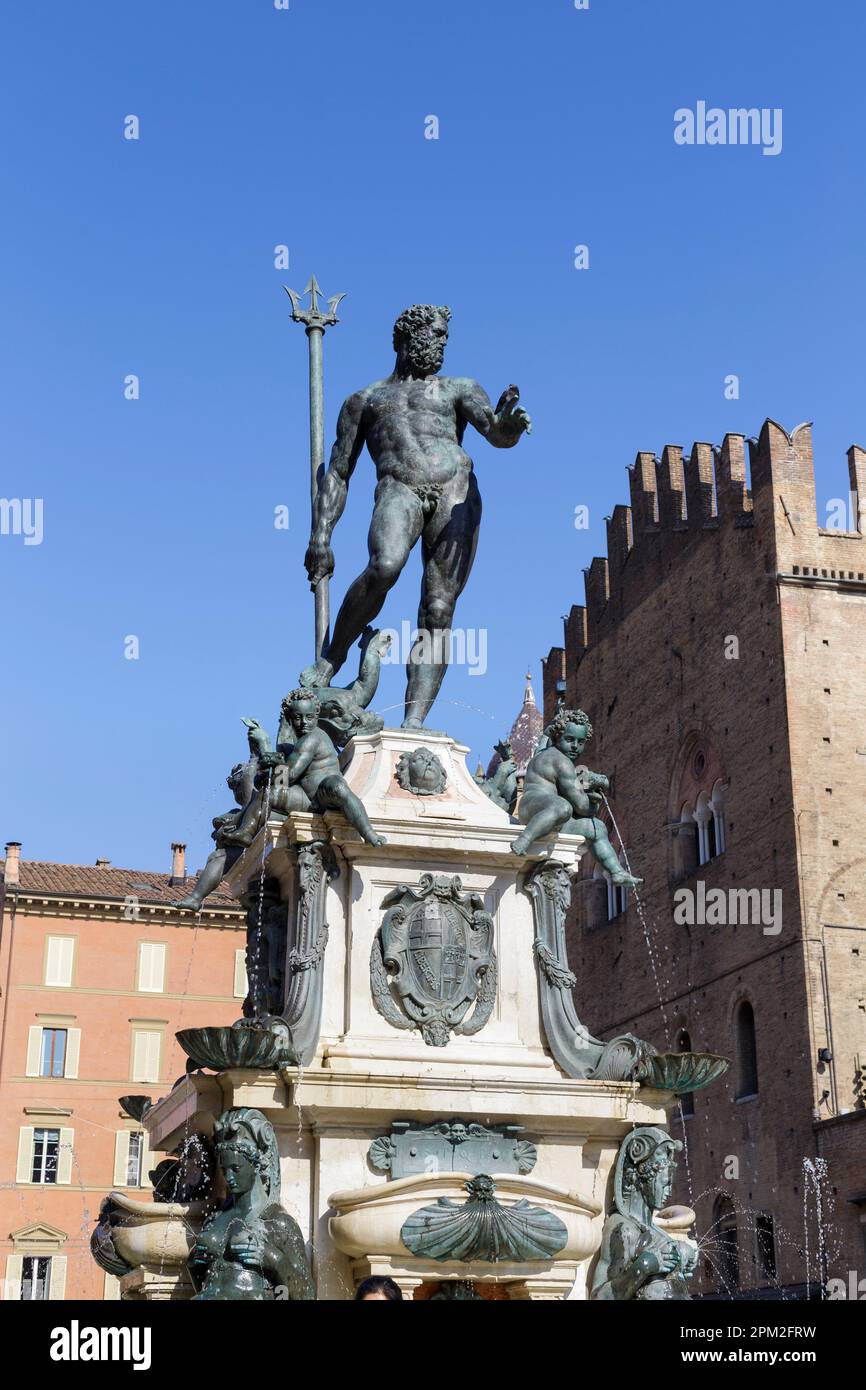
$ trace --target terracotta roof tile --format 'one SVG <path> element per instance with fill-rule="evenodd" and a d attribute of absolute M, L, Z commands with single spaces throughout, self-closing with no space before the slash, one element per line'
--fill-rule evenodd
<path fill-rule="evenodd" d="M 128 896 L 136 896 L 141 902 L 170 905 L 185 896 L 191 889 L 194 879 L 189 877 L 185 882 L 173 884 L 169 875 L 140 870 L 21 860 L 20 865 L 20 887 L 22 892 L 67 897 L 71 895 L 103 900 L 122 901 Z M 205 907 L 241 910 L 239 902 L 221 887 L 205 900 Z M 5 867 L 5 861 L 0 860 L 0 866 Z"/>

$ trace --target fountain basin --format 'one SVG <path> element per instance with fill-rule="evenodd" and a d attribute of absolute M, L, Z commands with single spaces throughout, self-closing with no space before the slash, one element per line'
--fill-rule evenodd
<path fill-rule="evenodd" d="M 336 1248 L 354 1259 L 407 1261 L 413 1258 L 400 1236 L 408 1217 L 444 1197 L 462 1206 L 467 1200 L 466 1184 L 474 1175 L 455 1171 L 418 1175 L 352 1190 L 335 1192 L 328 1200 L 335 1213 L 329 1220 L 329 1233 Z M 524 1200 L 557 1216 L 567 1230 L 566 1242 L 551 1260 L 538 1262 L 541 1268 L 555 1263 L 574 1265 L 591 1257 L 598 1245 L 597 1219 L 603 1210 L 598 1203 L 548 1183 L 522 1175 L 494 1175 L 497 1200 L 506 1208 Z M 442 1279 L 443 1263 L 431 1262 L 431 1277 Z M 496 1271 L 496 1263 L 470 1266 L 483 1277 L 485 1270 Z M 453 1270 L 471 1268 L 459 1261 L 448 1261 L 444 1268 Z"/>
<path fill-rule="evenodd" d="M 189 1028 L 181 1030 L 175 1035 L 182 1049 L 196 1066 L 221 1071 L 237 1068 L 264 1071 L 297 1061 L 285 1037 L 286 1031 L 283 1024 L 283 1034 L 265 1027 L 242 1026 Z"/>
<path fill-rule="evenodd" d="M 647 1055 L 642 1065 L 639 1079 L 642 1085 L 681 1094 L 701 1089 L 720 1077 L 728 1070 L 731 1064 L 730 1059 L 712 1054 L 686 1052 L 680 1054 L 664 1053 Z"/>
<path fill-rule="evenodd" d="M 113 1190 L 103 1202 L 96 1231 L 93 1238 L 95 1255 L 98 1247 L 106 1247 L 106 1258 L 97 1261 L 112 1273 L 119 1274 L 143 1266 L 176 1267 L 185 1265 L 202 1225 L 207 1204 L 203 1201 L 184 1203 L 161 1203 L 137 1199 Z"/>

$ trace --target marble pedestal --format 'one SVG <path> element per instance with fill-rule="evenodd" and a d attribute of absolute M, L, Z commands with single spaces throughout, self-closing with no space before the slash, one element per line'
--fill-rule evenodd
<path fill-rule="evenodd" d="M 267 1115 L 277 1131 L 282 1159 L 282 1201 L 307 1236 L 319 1299 L 351 1298 L 356 1281 L 369 1273 L 388 1273 L 409 1292 L 420 1285 L 451 1279 L 504 1284 L 508 1298 L 585 1298 L 587 1272 L 598 1248 L 610 1174 L 621 1139 L 636 1125 L 665 1124 L 668 1095 L 624 1082 L 575 1080 L 559 1069 L 545 1038 L 539 999 L 533 905 L 523 883 L 533 864 L 510 853 L 518 826 L 480 790 L 465 766 L 466 749 L 444 735 L 389 729 L 354 739 L 345 758 L 345 777 L 388 844 L 373 849 L 338 815 L 292 814 L 284 823 L 269 823 L 226 878 L 233 893 L 249 896 L 262 874 L 278 881 L 287 908 L 286 995 L 304 981 L 308 1052 L 304 1065 L 270 1073 L 230 1070 L 217 1075 L 194 1073 L 154 1107 L 145 1120 L 152 1149 L 169 1151 L 191 1133 L 209 1133 L 219 1112 L 234 1105 L 252 1105 Z M 370 1146 L 400 1121 L 426 1125 L 455 1120 L 496 1128 L 515 1125 L 536 1150 L 536 1162 L 527 1173 L 491 1173 L 504 1206 L 524 1199 L 557 1213 L 569 1231 L 561 1254 L 542 1262 L 472 1264 L 418 1260 L 399 1241 L 404 1215 L 441 1197 L 465 1200 L 459 1145 L 453 1146 L 453 1171 L 438 1168 L 397 1180 L 370 1161 Z M 383 919 L 382 899 L 402 884 L 417 888 L 424 874 L 459 879 L 463 894 L 477 894 L 493 921 L 498 975 L 491 1016 L 478 1033 L 431 1047 L 417 1031 L 396 1029 L 376 1008 L 371 987 L 370 956 Z M 400 786 L 394 773 L 400 756 L 421 747 L 435 754 L 447 774 L 443 792 L 421 796 Z M 315 888 L 326 933 L 318 932 L 316 951 L 298 936 L 311 889 L 302 882 L 298 864 L 325 845 L 331 867 Z M 542 846 L 544 854 L 573 871 L 585 847 L 580 837 L 565 836 Z"/>

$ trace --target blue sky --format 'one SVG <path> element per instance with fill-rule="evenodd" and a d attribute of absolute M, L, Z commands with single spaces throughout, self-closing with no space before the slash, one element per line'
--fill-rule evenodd
<path fill-rule="evenodd" d="M 390 369 L 392 320 L 412 300 L 449 303 L 454 313 L 446 371 L 478 377 L 493 398 L 513 380 L 534 420 L 533 437 L 503 453 L 468 435 L 485 506 L 479 553 L 457 622 L 488 631 L 487 673 L 451 670 L 431 719 L 486 758 L 518 709 L 525 670 L 561 638 L 561 615 L 583 595 L 582 569 L 604 548 L 604 516 L 628 495 L 625 469 L 639 450 L 755 432 L 768 414 L 788 426 L 814 419 L 820 505 L 846 491 L 845 447 L 863 441 L 864 205 L 863 7 L 794 1 L 592 0 L 586 12 L 566 0 L 440 0 L 435 6 L 396 0 L 295 0 L 282 12 L 268 0 L 90 2 L 7 7 L 3 19 L 1 274 L 7 326 L 1 342 L 3 496 L 44 499 L 43 544 L 0 535 L 4 644 L 1 839 L 21 839 L 25 857 L 167 869 L 171 839 L 188 841 L 193 868 L 207 855 L 211 817 L 229 804 L 222 778 L 245 750 L 241 714 L 274 724 L 280 699 L 311 655 L 312 606 L 301 564 L 308 528 L 305 340 L 280 285 L 302 289 L 312 268 L 327 294 L 346 291 L 339 324 L 326 338 L 327 446 L 342 397 Z M 783 150 L 675 144 L 674 111 L 698 103 L 783 109 Z M 335 539 L 337 600 L 364 560 L 373 465 L 363 456 Z M 380 621 L 414 620 L 420 566 L 414 556 Z M 376 704 L 398 722 L 404 675 L 386 670 Z M 574 270 L 573 247 L 590 246 L 590 269 Z M 290 506 L 289 531 L 273 528 L 274 507 Z M 140 400 L 124 399 L 124 377 L 140 376 Z M 140 139 L 122 138 L 128 114 L 140 117 Z M 274 269 L 276 245 L 289 246 L 290 270 Z M 740 399 L 725 399 L 724 377 L 739 375 Z M 577 505 L 589 506 L 589 530 L 574 529 Z M 426 116 L 439 117 L 439 140 L 424 139 Z M 139 637 L 139 660 L 124 659 L 126 636 Z"/>

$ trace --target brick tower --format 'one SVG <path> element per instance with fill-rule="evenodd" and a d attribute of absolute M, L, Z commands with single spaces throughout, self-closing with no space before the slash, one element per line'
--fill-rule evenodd
<path fill-rule="evenodd" d="M 768 419 L 750 450 L 751 490 L 747 486 L 744 438 L 729 433 L 719 449 L 697 442 L 686 459 L 678 446 L 638 455 L 630 474 L 631 506 L 617 505 L 607 523 L 607 557 L 596 557 L 585 574 L 585 605 L 569 612 L 563 648 L 553 648 L 544 662 L 544 709 L 548 719 L 560 698 L 586 709 L 596 729 L 586 760 L 612 777 L 612 805 L 633 872 L 645 878 L 646 937 L 633 895 L 614 889 L 588 861 L 575 889 L 570 951 L 580 1017 L 602 1038 L 631 1028 L 663 1048 L 719 1052 L 734 1059 L 729 1076 L 687 1102 L 673 1126 L 686 1141 L 691 1200 L 707 1240 L 694 1293 L 814 1296 L 823 1281 L 835 1297 L 866 1294 L 866 863 L 861 833 L 866 789 L 866 451 L 849 449 L 850 494 L 845 530 L 818 527 L 809 425 L 788 432 Z M 823 1243 L 815 1219 L 815 1179 L 824 1205 Z"/>

